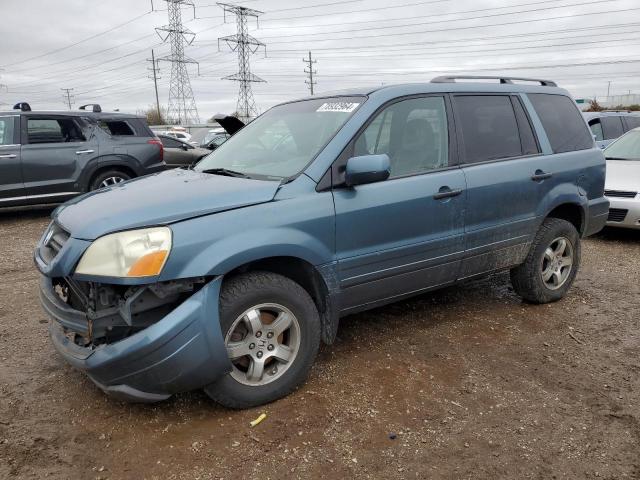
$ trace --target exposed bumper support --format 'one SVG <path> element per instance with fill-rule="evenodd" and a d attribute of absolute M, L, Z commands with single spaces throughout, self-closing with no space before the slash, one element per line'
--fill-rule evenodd
<path fill-rule="evenodd" d="M 218 309 L 218 300 L 222 276 L 211 281 L 155 324 L 120 341 L 110 344 L 87 348 L 77 345 L 64 334 L 63 325 L 80 321 L 84 314 L 72 309 L 58 298 L 48 278 L 43 279 L 41 298 L 45 310 L 52 318 L 50 333 L 54 346 L 65 359 L 76 368 L 84 372 L 105 392 L 121 400 L 151 402 L 165 399 L 173 394 L 203 387 L 231 370 L 220 328 Z"/>

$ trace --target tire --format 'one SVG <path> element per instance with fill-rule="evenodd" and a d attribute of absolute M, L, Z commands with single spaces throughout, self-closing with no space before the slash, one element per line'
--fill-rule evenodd
<path fill-rule="evenodd" d="M 564 297 L 575 279 L 580 264 L 581 246 L 579 234 L 571 222 L 556 218 L 547 218 L 540 227 L 535 237 L 525 262 L 511 270 L 510 275 L 515 292 L 528 302 L 539 304 L 554 302 Z M 562 249 L 562 239 L 566 242 L 563 252 L 559 253 Z M 567 266 L 567 259 L 571 256 L 571 264 Z"/>
<path fill-rule="evenodd" d="M 121 170 L 116 169 L 112 169 L 99 173 L 92 181 L 90 187 L 91 191 L 117 184 L 132 178 L 131 175 Z"/>
<path fill-rule="evenodd" d="M 236 409 L 248 408 L 268 403 L 285 396 L 293 391 L 305 381 L 317 354 L 320 342 L 321 330 L 319 314 L 311 297 L 300 285 L 288 278 L 274 273 L 257 271 L 238 275 L 225 282 L 222 287 L 219 305 L 221 328 L 233 370 L 204 389 L 208 396 L 225 407 Z M 292 325 L 281 333 L 278 326 L 283 327 L 290 320 Z M 288 357 L 290 361 L 282 361 L 279 357 Z M 260 370 L 261 361 L 264 369 Z"/>

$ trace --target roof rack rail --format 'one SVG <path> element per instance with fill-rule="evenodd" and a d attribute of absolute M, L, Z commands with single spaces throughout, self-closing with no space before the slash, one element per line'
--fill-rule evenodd
<path fill-rule="evenodd" d="M 18 102 L 20 103 L 16 103 L 13 107 L 14 110 L 29 111 L 31 111 L 31 109 L 30 105 L 26 102 Z"/>
<path fill-rule="evenodd" d="M 89 107 L 92 107 L 92 112 L 97 113 L 103 112 L 102 111 L 101 106 L 98 104 L 87 104 L 79 107 L 80 110 L 86 110 L 88 106 Z"/>
<path fill-rule="evenodd" d="M 463 76 L 439 76 L 432 79 L 430 83 L 455 83 L 459 79 L 471 79 L 494 80 L 499 80 L 501 84 L 514 84 L 513 80 L 522 81 L 539 82 L 541 86 L 557 87 L 556 82 L 548 80 L 536 79 L 530 78 L 495 76 L 478 76 L 467 75 Z"/>

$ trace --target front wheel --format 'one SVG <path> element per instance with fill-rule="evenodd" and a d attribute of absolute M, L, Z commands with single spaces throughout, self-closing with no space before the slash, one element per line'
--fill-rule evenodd
<path fill-rule="evenodd" d="M 511 279 L 515 292 L 526 300 L 533 303 L 547 303 L 559 300 L 564 297 L 575 279 L 580 263 L 581 248 L 579 235 L 574 225 L 565 220 L 554 218 L 547 218 L 543 223 L 537 233 L 525 262 L 511 270 Z"/>
<path fill-rule="evenodd" d="M 205 391 L 212 399 L 229 408 L 247 408 L 271 402 L 288 394 L 305 381 L 318 351 L 320 340 L 320 319 L 315 304 L 309 295 L 299 284 L 286 277 L 268 272 L 250 272 L 233 278 L 224 283 L 220 296 L 220 319 L 228 356 L 232 365 L 232 370 L 216 382 L 206 387 Z"/>

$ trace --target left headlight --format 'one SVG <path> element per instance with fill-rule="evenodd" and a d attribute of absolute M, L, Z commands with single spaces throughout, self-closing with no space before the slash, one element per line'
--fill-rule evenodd
<path fill-rule="evenodd" d="M 156 227 L 110 234 L 99 238 L 92 243 L 83 255 L 74 273 L 100 276 L 121 277 L 139 277 L 156 276 L 161 272 L 171 249 L 172 239 L 171 230 L 167 227 Z"/>

